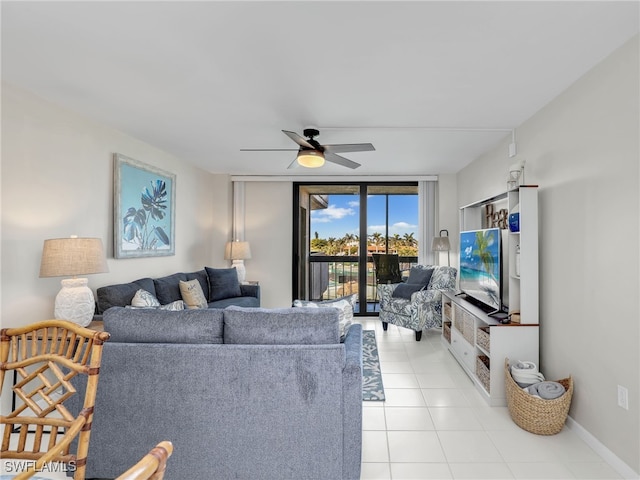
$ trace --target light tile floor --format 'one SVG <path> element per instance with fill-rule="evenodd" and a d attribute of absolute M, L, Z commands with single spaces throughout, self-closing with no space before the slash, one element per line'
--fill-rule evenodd
<path fill-rule="evenodd" d="M 362 480 L 457 479 L 618 479 L 622 477 L 572 431 L 565 427 L 559 434 L 552 436 L 538 436 L 522 430 L 512 422 L 506 407 L 488 407 L 471 381 L 440 341 L 440 332 L 436 329 L 425 331 L 420 342 L 416 342 L 412 331 L 390 325 L 385 333 L 378 318 L 363 318 L 358 321 L 364 329 L 375 330 L 386 397 L 386 402 L 363 402 L 363 423 Z"/>
<path fill-rule="evenodd" d="M 412 331 L 390 325 L 385 333 L 378 318 L 358 319 L 364 329 L 375 330 L 386 397 L 386 402 L 363 402 L 363 421 L 362 480 L 463 479 L 622 479 L 602 458 L 566 427 L 556 436 L 538 436 L 522 430 L 511 421 L 506 407 L 488 407 L 459 365 L 440 343 L 440 333 L 436 329 L 424 332 L 421 342 L 416 342 Z M 68 478 L 62 473 L 48 473 L 41 476 L 54 480 Z M 6 461 L 0 461 L 0 473 L 6 473 Z"/>

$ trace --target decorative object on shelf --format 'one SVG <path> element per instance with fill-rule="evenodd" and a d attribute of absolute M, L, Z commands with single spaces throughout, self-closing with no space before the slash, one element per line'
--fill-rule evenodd
<path fill-rule="evenodd" d="M 524 183 L 524 170 L 525 160 L 521 160 L 521 161 L 511 165 L 509 169 L 509 174 L 507 184 L 507 189 L 512 190 L 518 187 Z"/>
<path fill-rule="evenodd" d="M 509 227 L 510 231 L 515 233 L 520 231 L 520 221 L 519 204 L 516 204 L 512 209 L 509 214 Z"/>
<path fill-rule="evenodd" d="M 450 266 L 450 246 L 449 233 L 447 229 L 443 229 L 439 231 L 439 237 L 433 237 L 431 249 L 436 252 L 440 252 L 447 251 L 448 264 L 446 265 Z M 443 236 L 443 232 L 447 234 Z"/>
<path fill-rule="evenodd" d="M 175 254 L 175 175 L 119 154 L 114 154 L 114 257 L 121 258 L 167 256 Z"/>
<path fill-rule="evenodd" d="M 520 246 L 518 243 L 515 247 L 515 276 L 519 278 L 520 276 Z"/>
<path fill-rule="evenodd" d="M 494 228 L 507 229 L 508 217 L 509 213 L 507 209 L 501 209 L 496 212 L 494 204 L 488 204 L 485 208 L 485 213 L 486 221 L 488 228 Z"/>
<path fill-rule="evenodd" d="M 226 244 L 225 253 L 225 259 L 232 260 L 232 267 L 236 269 L 238 277 L 238 281 L 242 284 L 245 283 L 246 273 L 246 269 L 244 264 L 244 260 L 252 258 L 251 257 L 250 243 L 246 241 L 235 240 Z"/>
<path fill-rule="evenodd" d="M 61 280 L 62 288 L 56 296 L 54 314 L 55 318 L 72 321 L 82 326 L 87 326 L 92 321 L 95 309 L 95 305 L 93 293 L 87 286 L 88 282 L 87 278 L 77 278 L 77 275 L 83 275 L 108 272 L 101 238 L 79 238 L 75 235 L 68 238 L 47 239 L 44 243 L 39 277 L 71 276 L 74 278 Z"/>

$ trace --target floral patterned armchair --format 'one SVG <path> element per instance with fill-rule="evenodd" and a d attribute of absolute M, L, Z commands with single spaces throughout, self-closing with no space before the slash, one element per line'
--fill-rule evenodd
<path fill-rule="evenodd" d="M 438 327 L 442 326 L 441 290 L 452 290 L 456 288 L 457 269 L 447 266 L 430 266 L 418 265 L 411 268 L 423 270 L 434 269 L 427 287 L 421 290 L 411 293 L 409 298 L 397 298 L 392 295 L 400 284 L 378 284 L 378 293 L 380 304 L 380 312 L 379 317 L 383 324 L 383 329 L 387 331 L 388 323 L 415 330 L 416 341 L 420 341 L 423 329 Z"/>

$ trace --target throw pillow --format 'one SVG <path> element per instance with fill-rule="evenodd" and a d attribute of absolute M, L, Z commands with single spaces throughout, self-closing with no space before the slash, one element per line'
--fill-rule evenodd
<path fill-rule="evenodd" d="M 159 307 L 160 303 L 156 297 L 147 291 L 143 289 L 138 289 L 131 301 L 131 306 L 136 307 L 144 308 L 155 307 Z"/>
<path fill-rule="evenodd" d="M 124 309 L 145 310 L 161 310 L 176 311 L 180 311 L 185 309 L 185 305 L 182 300 L 178 300 L 165 305 L 151 306 L 145 306 L 141 307 L 130 305 L 125 306 Z"/>
<path fill-rule="evenodd" d="M 158 307 L 159 310 L 180 311 L 185 309 L 185 305 L 183 301 L 182 300 L 178 300 L 171 303 Z"/>
<path fill-rule="evenodd" d="M 408 284 L 417 284 L 422 285 L 426 288 L 428 287 L 431 277 L 433 273 L 433 268 L 431 267 L 416 266 L 411 268 L 409 277 L 407 281 Z"/>
<path fill-rule="evenodd" d="M 410 300 L 413 293 L 423 290 L 426 286 L 419 284 L 399 284 L 394 290 L 392 294 L 392 298 L 399 298 L 406 299 Z"/>
<path fill-rule="evenodd" d="M 204 267 L 209 277 L 210 291 L 210 295 L 209 302 L 230 298 L 242 296 L 236 269 L 234 268 L 219 269 Z"/>
<path fill-rule="evenodd" d="M 336 308 L 339 313 L 339 329 L 340 339 L 343 340 L 353 322 L 353 310 L 352 299 L 356 298 L 354 296 L 343 297 L 339 299 L 317 302 L 301 300 L 295 300 L 292 305 L 295 307 L 326 308 Z"/>
<path fill-rule="evenodd" d="M 194 279 L 186 282 L 181 280 L 179 283 L 180 290 L 182 298 L 188 309 L 208 308 L 208 303 L 198 279 Z"/>

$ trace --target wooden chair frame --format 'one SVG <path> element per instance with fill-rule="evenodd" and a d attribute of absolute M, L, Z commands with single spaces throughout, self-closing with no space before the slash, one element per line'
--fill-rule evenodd
<path fill-rule="evenodd" d="M 173 446 L 171 442 L 167 441 L 163 441 L 158 444 L 136 464 L 117 478 L 116 480 L 163 480 L 167 461 L 173 451 Z"/>
<path fill-rule="evenodd" d="M 46 320 L 22 327 L 1 329 L 0 334 L 0 388 L 4 388 L 5 373 L 11 371 L 16 372 L 17 382 L 10 388 L 18 401 L 9 415 L 0 416 L 2 431 L 0 455 L 4 459 L 33 460 L 34 464 L 16 476 L 17 480 L 30 478 L 50 462 L 63 462 L 75 468 L 74 479 L 81 480 L 85 478 L 87 455 L 101 360 L 103 343 L 109 339 L 109 333 L 95 331 L 64 320 Z M 77 393 L 70 379 L 80 374 L 88 376 L 82 411 L 75 417 L 64 405 L 64 401 Z M 71 441 L 78 436 L 78 446 L 75 454 L 69 452 Z M 33 433 L 33 444 L 27 448 L 27 433 Z M 9 441 L 17 435 L 17 446 L 11 449 Z M 42 442 L 48 432 L 49 442 Z"/>

